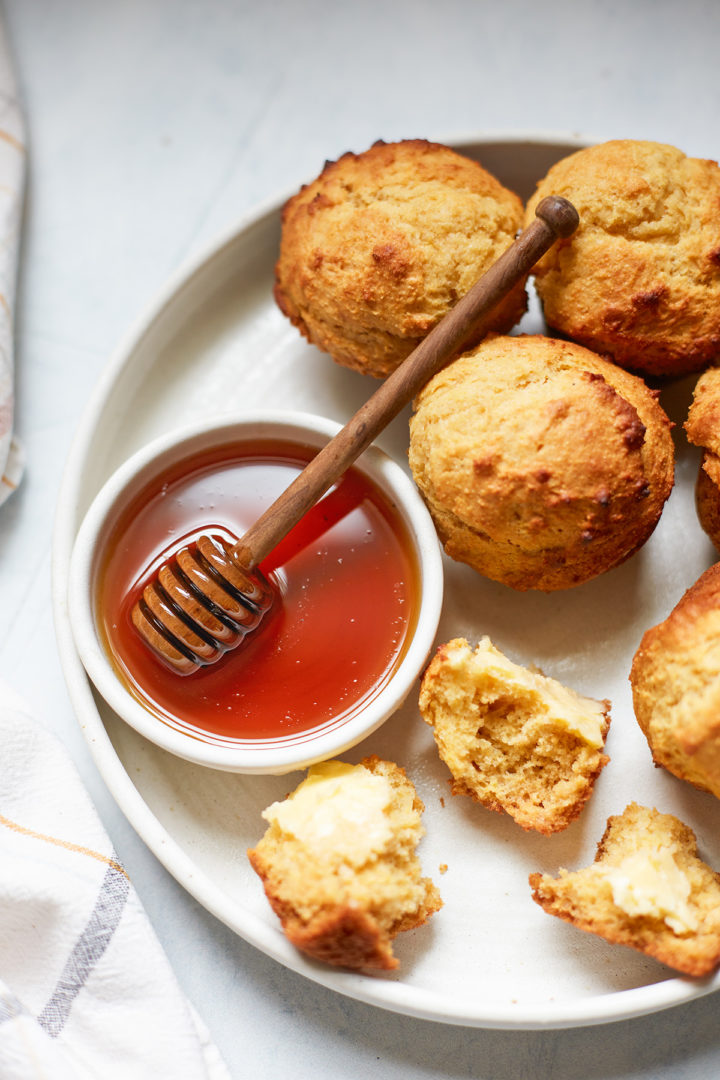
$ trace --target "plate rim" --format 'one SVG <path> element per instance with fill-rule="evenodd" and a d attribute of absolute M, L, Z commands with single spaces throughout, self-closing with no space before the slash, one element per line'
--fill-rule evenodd
<path fill-rule="evenodd" d="M 565 1002 L 558 1008 L 542 1004 L 491 1007 L 484 998 L 480 1009 L 461 1009 L 426 989 L 338 969 L 330 969 L 303 956 L 266 923 L 244 910 L 244 927 L 239 927 L 229 899 L 225 903 L 207 874 L 197 866 L 155 816 L 135 786 L 114 747 L 96 705 L 91 684 L 75 648 L 68 616 L 67 588 L 81 480 L 79 466 L 89 448 L 96 428 L 96 421 L 132 353 L 179 292 L 245 233 L 279 212 L 286 200 L 299 188 L 297 184 L 254 205 L 182 261 L 140 311 L 109 358 L 84 407 L 70 445 L 60 483 L 53 521 L 51 556 L 51 590 L 54 627 L 60 662 L 73 710 L 93 760 L 111 796 L 139 837 L 184 890 L 241 938 L 295 972 L 348 997 L 404 1015 L 438 1022 L 478 1028 L 522 1030 L 577 1028 L 631 1019 L 690 1002 L 720 989 L 720 974 L 696 981 L 679 975 L 637 987 Z M 564 145 L 578 149 L 600 140 L 576 132 L 484 130 L 433 140 L 455 148 L 503 144 Z"/>

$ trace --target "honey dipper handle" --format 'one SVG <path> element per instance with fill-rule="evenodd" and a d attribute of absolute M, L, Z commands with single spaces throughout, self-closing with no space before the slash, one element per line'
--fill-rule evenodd
<path fill-rule="evenodd" d="M 315 456 L 289 486 L 248 530 L 232 550 L 233 555 L 247 570 L 253 570 L 371 443 L 386 426 L 477 330 L 481 321 L 559 238 L 570 236 L 580 223 L 577 212 L 570 202 L 560 196 L 548 196 L 536 207 L 536 219 L 391 374 L 347 423 Z"/>

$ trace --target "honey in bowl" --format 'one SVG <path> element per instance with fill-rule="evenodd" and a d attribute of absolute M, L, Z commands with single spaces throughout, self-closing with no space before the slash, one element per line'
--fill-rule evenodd
<path fill-rule="evenodd" d="M 260 565 L 276 588 L 276 602 L 255 631 L 219 661 L 184 678 L 167 669 L 139 637 L 129 618 L 132 607 L 160 564 L 203 532 L 238 539 L 303 468 L 314 452 L 298 443 L 256 440 L 213 448 L 183 461 L 144 488 L 125 509 L 110 533 L 99 577 L 96 598 L 97 622 L 114 667 L 132 694 L 159 719 L 202 740 L 217 742 L 292 740 L 312 732 L 323 733 L 348 721 L 382 690 L 398 666 L 412 638 L 419 604 L 418 569 L 408 529 L 386 495 L 356 467 L 349 470 Z"/>

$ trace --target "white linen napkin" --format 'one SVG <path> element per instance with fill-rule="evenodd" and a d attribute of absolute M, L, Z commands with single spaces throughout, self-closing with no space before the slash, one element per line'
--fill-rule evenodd
<path fill-rule="evenodd" d="M 26 158 L 23 116 L 17 99 L 14 73 L 4 28 L 0 22 L 0 505 L 15 489 L 20 481 L 24 463 L 22 448 L 13 434 L 14 392 L 14 310 L 17 263 L 25 180 Z"/>
<path fill-rule="evenodd" d="M 62 745 L 30 717 L 19 699 L 0 682 L 0 1078 L 8 1080 L 229 1080 L 228 1072 L 202 1024 L 183 995 L 127 875 L 119 861 L 74 766 Z"/>

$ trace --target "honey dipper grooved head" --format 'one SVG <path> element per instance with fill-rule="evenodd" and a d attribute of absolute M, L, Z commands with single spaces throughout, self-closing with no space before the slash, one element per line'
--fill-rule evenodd
<path fill-rule="evenodd" d="M 133 607 L 131 617 L 134 626 L 145 642 L 161 661 L 177 674 L 187 675 L 206 665 L 215 663 L 225 652 L 238 646 L 247 634 L 256 628 L 273 603 L 273 591 L 259 570 L 249 574 L 239 565 L 222 539 L 202 535 L 195 544 L 182 549 L 161 568 L 156 578 L 146 586 L 139 601 Z"/>

